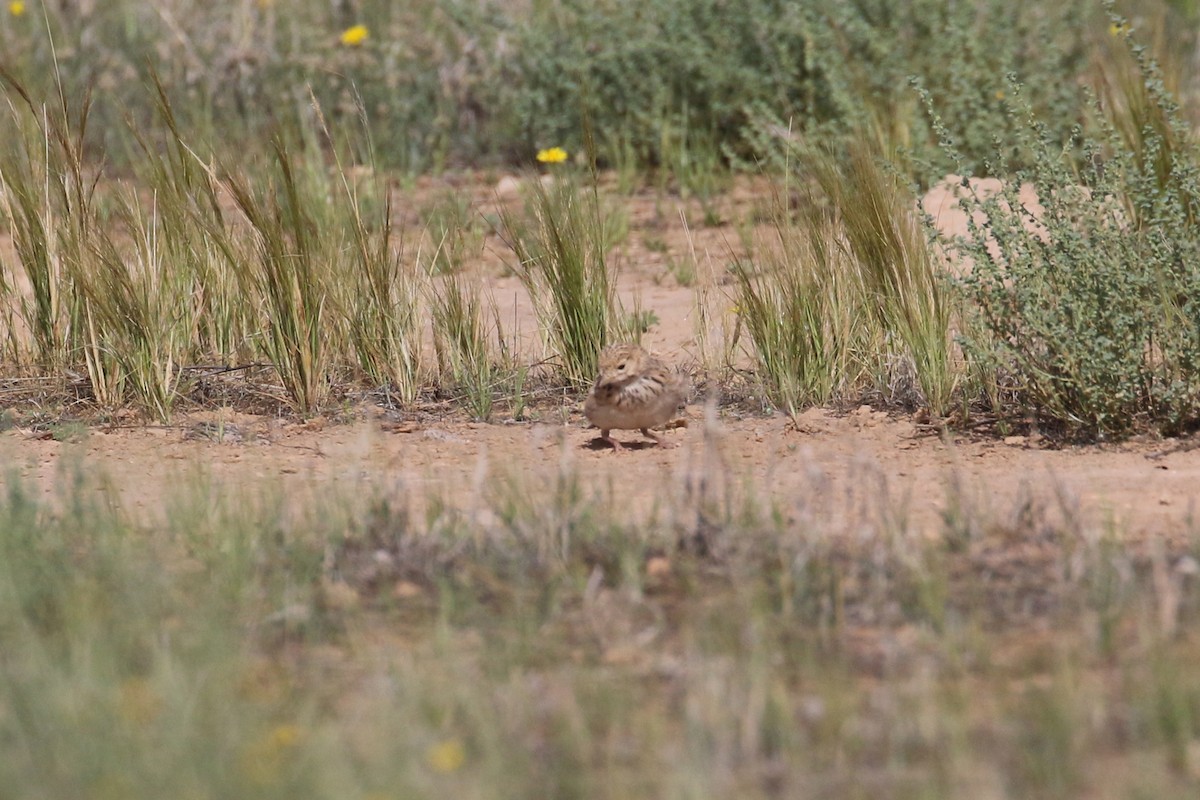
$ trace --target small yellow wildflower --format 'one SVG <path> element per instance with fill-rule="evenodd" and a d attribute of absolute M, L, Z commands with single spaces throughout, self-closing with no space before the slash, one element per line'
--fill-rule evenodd
<path fill-rule="evenodd" d="M 564 162 L 568 157 L 567 151 L 560 147 L 552 147 L 554 148 L 543 149 L 538 151 L 536 158 L 539 162 L 552 164 Z"/>
<path fill-rule="evenodd" d="M 465 751 L 460 741 L 456 739 L 447 739 L 429 748 L 426 757 L 429 764 L 435 771 L 442 773 L 450 773 L 458 770 L 465 761 Z"/>
<path fill-rule="evenodd" d="M 18 17 L 24 14 L 26 9 L 26 3 L 21 0 L 13 0 L 8 3 L 8 11 L 13 17 Z"/>
<path fill-rule="evenodd" d="M 340 39 L 341 44 L 348 46 L 355 46 L 359 45 L 369 37 L 369 29 L 364 25 L 360 24 L 351 27 L 342 32 Z"/>
<path fill-rule="evenodd" d="M 1006 93 L 1002 90 L 997 89 L 994 94 L 995 100 L 1002 100 L 1006 98 Z"/>
<path fill-rule="evenodd" d="M 305 734 L 304 728 L 294 725 L 277 725 L 262 738 L 249 744 L 242 754 L 241 761 L 242 772 L 254 783 L 260 785 L 270 785 L 278 782 L 285 767 L 292 757 Z"/>
<path fill-rule="evenodd" d="M 1109 30 L 1110 35 L 1114 37 L 1120 36 L 1128 31 L 1128 26 L 1124 24 L 1114 23 L 1110 23 Z"/>
<path fill-rule="evenodd" d="M 284 724 L 273 728 L 265 741 L 270 748 L 282 751 L 290 748 L 296 745 L 302 737 L 303 733 L 303 729 L 295 725 Z"/>

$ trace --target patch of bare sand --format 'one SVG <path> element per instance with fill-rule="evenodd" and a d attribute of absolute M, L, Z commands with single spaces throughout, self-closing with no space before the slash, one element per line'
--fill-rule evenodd
<path fill-rule="evenodd" d="M 213 485 L 239 491 L 283 487 L 301 508 L 334 496 L 361 497 L 371 492 L 406 495 L 417 501 L 434 496 L 469 507 L 492 476 L 514 476 L 534 493 L 562 468 L 578 470 L 585 491 L 613 504 L 619 514 L 641 516 L 675 498 L 688 476 L 711 467 L 773 500 L 786 513 L 805 517 L 816 506 L 854 522 L 860 509 L 894 508 L 913 533 L 937 535 L 950 499 L 948 487 L 958 484 L 964 502 L 994 524 L 1006 525 L 1030 501 L 1050 508 L 1052 517 L 1064 507 L 1094 530 L 1114 529 L 1134 536 L 1187 534 L 1195 511 L 1195 486 L 1200 485 L 1200 450 L 1160 442 L 1049 450 L 1021 441 L 946 440 L 918 428 L 912 421 L 863 408 L 843 417 L 815 409 L 801 416 L 799 429 L 784 417 L 721 419 L 717 436 L 705 437 L 699 409 L 693 409 L 689 427 L 667 432 L 676 448 L 638 447 L 618 454 L 597 446 L 577 414 L 568 422 L 490 425 L 455 422 L 385 426 L 374 420 L 347 425 L 279 424 L 256 431 L 249 421 L 220 442 L 186 429 L 93 430 L 81 444 L 66 444 L 14 430 L 0 436 L 0 446 L 11 469 L 51 497 L 66 465 L 80 459 L 89 471 L 101 474 L 124 506 L 151 519 L 162 513 L 163 498 L 195 476 L 204 475 Z M 616 433 L 626 441 L 638 441 L 638 434 Z M 863 516 L 862 524 L 880 523 Z"/>

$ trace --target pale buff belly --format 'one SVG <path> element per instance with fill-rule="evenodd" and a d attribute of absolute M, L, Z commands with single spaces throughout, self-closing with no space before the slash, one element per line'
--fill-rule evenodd
<path fill-rule="evenodd" d="M 584 408 L 585 414 L 591 423 L 602 430 L 648 428 L 660 425 L 668 421 L 674 416 L 679 398 L 672 396 L 648 403 L 620 405 L 604 404 L 597 403 L 594 398 L 589 397 Z"/>

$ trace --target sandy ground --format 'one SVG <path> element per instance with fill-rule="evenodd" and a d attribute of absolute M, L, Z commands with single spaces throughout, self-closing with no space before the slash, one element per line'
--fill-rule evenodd
<path fill-rule="evenodd" d="M 843 416 L 816 409 L 799 417 L 799 427 L 784 417 L 720 419 L 707 437 L 703 409 L 691 408 L 687 426 L 663 434 L 674 447 L 634 446 L 617 454 L 600 445 L 578 417 L 563 423 L 488 424 L 453 422 L 421 424 L 367 420 L 350 424 L 278 423 L 241 442 L 233 439 L 261 424 L 252 420 L 228 425 L 224 442 L 196 438 L 188 428 L 93 429 L 81 443 L 64 443 L 13 430 L 0 437 L 0 450 L 10 467 L 50 497 L 66 466 L 82 462 L 89 472 L 100 474 L 128 508 L 158 515 L 164 493 L 198 476 L 232 489 L 284 487 L 301 505 L 321 496 L 360 497 L 367 491 L 450 498 L 469 505 L 490 477 L 517 477 L 535 493 L 563 468 L 577 470 L 586 489 L 627 513 L 643 514 L 678 493 L 687 480 L 711 464 L 790 511 L 819 504 L 849 512 L 856 505 L 875 508 L 879 499 L 908 519 L 911 530 L 936 535 L 956 485 L 970 508 L 993 524 L 1003 525 L 1031 500 L 1055 513 L 1078 510 L 1087 528 L 1138 535 L 1185 536 L 1191 529 L 1200 477 L 1200 450 L 1169 442 L 1043 449 L 1018 436 L 1004 441 L 940 436 L 907 420 L 864 408 Z"/>
<path fill-rule="evenodd" d="M 665 434 L 675 448 L 638 447 L 617 454 L 595 445 L 577 407 L 568 403 L 532 422 L 468 423 L 459 419 L 397 418 L 367 405 L 358 408 L 355 423 L 254 418 L 223 411 L 224 430 L 213 427 L 214 412 L 182 413 L 175 426 L 92 427 L 78 444 L 62 443 L 21 427 L 0 434 L 0 452 L 11 468 L 50 495 L 63 466 L 81 457 L 87 469 L 101 474 L 127 507 L 160 514 L 164 493 L 190 476 L 205 475 L 218 485 L 242 488 L 282 484 L 298 496 L 338 492 L 361 493 L 365 485 L 381 491 L 468 498 L 488 475 L 513 471 L 537 481 L 567 466 L 578 470 L 587 489 L 632 512 L 651 509 L 704 464 L 718 464 L 724 473 L 742 479 L 786 508 L 834 499 L 845 508 L 878 500 L 883 492 L 916 530 L 936 533 L 948 501 L 948 485 L 959 485 L 970 503 L 1002 522 L 1031 497 L 1051 507 L 1078 508 L 1087 524 L 1099 530 L 1111 525 L 1130 534 L 1168 533 L 1177 537 L 1190 530 L 1200 476 L 1200 450 L 1172 441 L 1052 449 L 1036 437 L 999 440 L 962 434 L 946 437 L 910 419 L 864 408 L 846 414 L 813 409 L 797 420 L 725 410 L 707 427 L 703 407 L 690 407 L 686 425 Z M 698 205 L 646 195 L 611 200 L 628 214 L 631 234 L 615 258 L 622 301 L 654 312 L 659 321 L 644 338 L 649 347 L 691 368 L 725 357 L 723 343 L 733 324 L 726 265 L 740 252 L 739 234 L 732 223 L 770 198 L 762 183 L 739 182 L 721 202 L 726 225 L 700 226 Z M 505 275 L 506 248 L 496 235 L 487 235 L 478 259 L 507 337 L 532 361 L 541 348 L 533 308 L 516 278 Z M 948 207 L 945 190 L 934 190 L 927 205 L 945 226 L 960 228 L 965 222 Z M 471 188 L 482 210 L 505 200 L 494 185 L 476 181 Z M 681 286 L 669 267 L 687 259 L 695 267 L 696 284 Z M 429 194 L 447 187 L 426 182 L 416 190 Z M 727 354 L 736 363 L 748 363 L 743 349 Z M 704 325 L 697 313 L 700 298 L 710 313 Z"/>

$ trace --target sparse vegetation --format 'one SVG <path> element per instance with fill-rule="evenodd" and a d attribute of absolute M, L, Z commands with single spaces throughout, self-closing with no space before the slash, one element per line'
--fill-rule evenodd
<path fill-rule="evenodd" d="M 485 421 L 490 418 L 499 369 L 490 347 L 489 325 L 483 297 L 479 287 L 455 275 L 451 275 L 439 282 L 432 298 L 432 322 L 434 342 L 440 369 L 450 377 L 450 385 L 463 394 L 463 402 L 473 417 Z"/>
<path fill-rule="evenodd" d="M 763 243 L 760 258 L 737 263 L 737 312 L 752 342 L 759 372 L 774 402 L 792 414 L 806 405 L 818 405 L 862 393 L 867 378 L 882 371 L 882 337 L 867 315 L 862 275 L 853 262 L 841 226 L 818 211 L 806 212 L 794 221 L 786 217 L 786 209 L 780 207 L 773 225 L 777 241 Z"/>
<path fill-rule="evenodd" d="M 793 220 L 777 197 L 771 241 L 760 243 L 761 263 L 738 263 L 738 305 L 766 384 L 775 402 L 793 413 L 799 406 L 855 399 L 872 391 L 912 406 L 925 405 L 934 415 L 943 415 L 951 404 L 960 368 L 952 361 L 950 333 L 952 299 L 949 286 L 940 275 L 912 196 L 888 170 L 882 158 L 861 141 L 852 145 L 846 164 L 825 151 L 805 155 L 801 174 L 813 175 L 820 190 L 804 194 L 805 209 Z"/>
<path fill-rule="evenodd" d="M 449 190 L 435 197 L 422 212 L 427 237 L 435 254 L 433 260 L 433 271 L 441 273 L 459 272 L 468 261 L 477 258 L 483 242 L 483 235 L 480 229 L 482 221 L 469 196 Z"/>
<path fill-rule="evenodd" d="M 61 453 L 103 447 L 93 423 L 194 431 L 209 447 L 272 446 L 237 415 L 313 430 L 371 412 L 417 450 L 446 416 L 510 423 L 560 462 L 550 473 L 478 457 L 469 502 L 436 489 L 322 482 L 318 498 L 269 482 L 234 490 L 195 478 L 135 510 L 89 461 L 54 482 L 44 469 L 0 476 L 0 784 L 14 797 L 849 797 L 1194 798 L 1198 792 L 1200 583 L 1195 526 L 1137 532 L 1032 492 L 1004 510 L 976 501 L 967 473 L 951 474 L 940 510 L 914 509 L 869 465 L 845 493 L 820 484 L 785 496 L 725 463 L 717 420 L 784 408 L 799 431 L 807 406 L 859 404 L 858 423 L 906 408 L 917 431 L 1017 431 L 1096 440 L 1145 432 L 1186 435 L 1200 427 L 1200 158 L 1197 149 L 1192 2 L 1127 4 L 1131 19 L 1108 18 L 1086 0 L 1043 6 L 987 0 L 764 0 L 293 2 L 28 3 L 0 4 L 0 353 L 3 437 Z M 710 402 L 681 456 L 653 450 L 662 483 L 631 503 L 575 465 L 582 448 L 555 445 L 608 343 L 665 336 L 672 315 L 658 300 L 682 291 L 695 301 L 670 345 L 700 362 L 696 385 Z M 967 237 L 952 242 L 922 224 L 919 192 L 952 171 L 964 191 Z"/>
<path fill-rule="evenodd" d="M 617 329 L 615 299 L 615 272 L 608 263 L 608 255 L 617 237 L 595 189 L 581 189 L 569 178 L 561 178 L 548 186 L 534 182 L 524 215 L 507 210 L 500 219 L 505 238 L 515 254 L 514 269 L 534 301 L 553 353 L 561 360 L 560 369 L 568 381 L 585 386 L 595 378 L 598 356 Z"/>
<path fill-rule="evenodd" d="M 827 207 L 832 221 L 786 208 L 772 214 L 779 243 L 738 257 L 739 305 L 773 403 L 794 410 L 805 404 L 864 398 L 970 415 L 977 392 L 986 390 L 989 413 L 1031 413 L 1090 435 L 1153 425 L 1167 432 L 1189 430 L 1194 405 L 1186 265 L 1194 216 L 1193 140 L 1167 87 L 1191 91 L 1178 69 L 1165 77 L 1144 51 L 1129 46 L 1131 23 L 1069 13 L 1012 10 L 989 0 L 952 7 L 926 0 L 855 11 L 818 2 L 775 13 L 766 39 L 751 35 L 770 2 L 737 10 L 657 0 L 634 13 L 610 3 L 583 9 L 564 1 L 509 18 L 509 9 L 490 8 L 522 47 L 502 65 L 478 49 L 438 80 L 474 75 L 433 132 L 414 123 L 401 136 L 408 154 L 388 162 L 395 139 L 377 133 L 397 110 L 380 99 L 369 67 L 421 33 L 405 28 L 409 14 L 447 35 L 441 56 L 406 49 L 405 58 L 450 58 L 488 12 L 432 1 L 403 13 L 366 3 L 359 19 L 324 17 L 333 35 L 312 52 L 343 64 L 356 82 L 336 90 L 322 80 L 294 83 L 298 49 L 272 38 L 233 96 L 256 98 L 276 81 L 298 99 L 279 120 L 257 119 L 248 106 L 227 117 L 226 76 L 183 87 L 174 66 L 151 59 L 145 81 L 123 85 L 125 120 L 111 121 L 113 110 L 78 87 L 72 51 L 52 70 L 29 69 L 55 55 L 46 47 L 18 46 L 5 74 L 11 147 L 0 158 L 1 204 L 15 255 L 0 289 L 10 301 L 3 334 L 9 363 L 53 377 L 86 373 L 89 393 L 99 408 L 129 403 L 164 421 L 192 387 L 188 368 L 269 363 L 277 383 L 264 389 L 300 414 L 314 414 L 349 392 L 376 391 L 411 406 L 438 376 L 423 372 L 421 302 L 430 273 L 458 274 L 483 249 L 482 217 L 467 193 L 451 189 L 429 195 L 405 249 L 395 191 L 377 169 L 394 162 L 440 165 L 477 147 L 518 116 L 529 155 L 548 141 L 585 144 L 587 189 L 578 184 L 578 161 L 557 146 L 552 182 L 524 181 L 525 213 L 499 202 L 497 224 L 537 309 L 556 379 L 578 388 L 591 380 L 596 354 L 609 340 L 637 336 L 648 326 L 618 308 L 614 254 L 629 239 L 629 216 L 602 195 L 595 169 L 615 146 L 620 169 L 655 168 L 660 200 L 667 192 L 698 205 L 706 225 L 720 225 L 731 172 L 754 154 L 766 165 L 788 163 L 779 202 Z M 922 180 L 952 166 L 962 174 L 1032 178 L 1050 215 L 1073 217 L 1040 242 L 1027 225 L 1010 225 L 999 257 L 985 245 L 1006 224 L 998 196 L 974 240 L 976 268 L 964 314 L 938 273 L 905 176 Z M 1039 266 L 1070 241 L 1112 267 L 1099 287 L 1121 301 L 1090 306 L 1110 321 L 1053 304 L 1072 321 L 1017 321 L 1000 288 L 1021 270 L 1048 283 L 1020 290 L 1034 309 L 1050 294 L 1069 300 L 1075 272 L 1065 271 L 1067 295 Z M 82 13 L 9 14 L 4 37 L 72 39 L 132 19 L 154 27 L 162 23 L 198 49 L 195 13 L 167 12 L 153 23 L 123 2 Z M 626 31 L 625 49 L 592 51 L 587 62 L 566 69 L 560 47 L 603 23 Z M 316 9 L 281 16 L 269 3 L 236 19 L 261 33 L 319 25 Z M 1095 198 L 1112 196 L 1140 235 L 1126 241 L 1114 216 L 1077 242 L 1079 218 L 1111 213 Z M 554 69 L 594 89 L 591 107 L 550 102 Z M 94 156 L 97 146 L 138 166 L 126 188 Z M 675 283 L 690 285 L 701 271 L 695 252 L 668 261 Z M 139 43 L 117 37 L 87 46 L 118 48 L 106 64 L 129 63 Z M 488 375 L 529 373 L 526 364 L 476 365 L 477 385 Z M 466 145 L 458 127 L 473 107 L 481 137 Z M 664 64 L 693 76 L 687 88 L 664 84 Z M 871 44 L 900 34 L 905 46 L 883 58 Z M 971 48 L 981 25 L 998 31 L 986 53 Z M 636 89 L 617 111 L 609 80 Z M 669 21 L 680 35 L 670 42 L 653 33 Z M 1090 102 L 1075 83 L 1099 87 L 1100 104 Z M 962 337 L 969 360 L 960 358 L 951 335 Z M 1180 52 L 1160 36 L 1154 51 Z M 560 38 L 540 40 L 534 34 L 557 28 Z M 461 387 L 462 369 L 441 372 Z"/>

